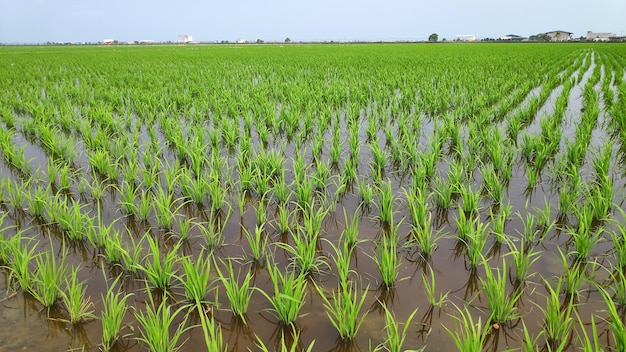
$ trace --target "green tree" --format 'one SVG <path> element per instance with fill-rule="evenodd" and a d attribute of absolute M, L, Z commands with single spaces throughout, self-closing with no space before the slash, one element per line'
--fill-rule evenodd
<path fill-rule="evenodd" d="M 431 42 L 437 42 L 438 40 L 438 35 L 437 33 L 433 33 L 428 37 L 428 41 Z"/>
<path fill-rule="evenodd" d="M 288 37 L 287 37 L 284 42 L 287 43 L 291 43 L 291 39 Z"/>

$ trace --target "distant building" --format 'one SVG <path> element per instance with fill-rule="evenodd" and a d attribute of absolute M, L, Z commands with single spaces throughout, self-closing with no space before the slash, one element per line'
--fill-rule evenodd
<path fill-rule="evenodd" d="M 249 42 L 246 39 L 242 38 L 238 38 L 237 41 L 238 44 L 244 44 Z"/>
<path fill-rule="evenodd" d="M 500 37 L 499 40 L 506 41 L 523 41 L 528 40 L 528 38 L 514 34 L 507 34 L 507 35 Z"/>
<path fill-rule="evenodd" d="M 112 39 L 105 39 L 101 42 L 104 42 L 102 43 L 108 45 L 116 43 L 116 40 Z"/>
<path fill-rule="evenodd" d="M 193 41 L 192 35 L 179 35 L 178 38 L 178 43 L 182 43 L 182 44 L 194 42 Z"/>
<path fill-rule="evenodd" d="M 573 33 L 565 31 L 557 30 L 545 33 L 546 36 L 550 38 L 550 41 L 555 42 L 559 42 L 568 41 L 572 40 Z"/>
<path fill-rule="evenodd" d="M 471 42 L 476 41 L 476 36 L 474 35 L 457 35 L 455 36 L 457 41 L 469 41 Z"/>
<path fill-rule="evenodd" d="M 613 38 L 617 37 L 616 34 L 612 33 L 596 33 L 591 31 L 587 31 L 587 40 L 590 41 L 609 41 Z"/>

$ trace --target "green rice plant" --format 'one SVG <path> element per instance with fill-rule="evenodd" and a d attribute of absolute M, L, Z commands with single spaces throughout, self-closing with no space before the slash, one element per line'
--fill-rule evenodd
<path fill-rule="evenodd" d="M 29 193 L 26 195 L 28 203 L 28 207 L 32 215 L 36 218 L 42 219 L 46 207 L 48 207 L 48 196 L 50 189 L 50 185 L 45 188 L 38 184 L 34 191 L 34 194 Z M 1 184 L 0 188 L 2 188 Z"/>
<path fill-rule="evenodd" d="M 135 210 L 136 207 L 134 202 L 137 197 L 137 192 L 138 190 L 134 183 L 129 183 L 124 181 L 120 187 L 115 187 L 120 195 L 120 199 L 119 203 L 123 211 L 127 214 L 132 214 Z"/>
<path fill-rule="evenodd" d="M 177 325 L 174 325 L 177 316 L 185 310 L 187 306 L 181 306 L 173 312 L 170 306 L 164 298 L 157 306 L 150 290 L 148 290 L 149 298 L 149 302 L 146 306 L 146 312 L 135 312 L 134 315 L 140 327 L 140 336 L 137 340 L 144 343 L 151 351 L 176 351 L 180 349 L 179 341 L 184 333 L 188 330 L 192 328 L 192 326 L 185 327 L 187 321 L 187 317 Z M 170 330 L 174 330 L 174 334 L 170 335 Z"/>
<path fill-rule="evenodd" d="M 307 237 L 312 238 L 320 235 L 325 217 L 330 212 L 330 208 L 322 205 L 316 207 L 312 202 L 305 207 L 301 207 L 302 214 L 302 218 L 304 233 Z"/>
<path fill-rule="evenodd" d="M 477 214 L 479 210 L 480 192 L 474 192 L 471 187 L 470 183 L 458 186 L 457 191 L 459 195 L 462 202 L 460 206 L 461 211 L 467 215 L 472 214 Z"/>
<path fill-rule="evenodd" d="M 476 268 L 484 259 L 483 255 L 482 253 L 488 239 L 487 225 L 481 222 L 479 217 L 476 217 L 472 222 L 471 230 L 468 237 L 469 241 L 466 243 L 467 247 L 467 254 L 469 261 L 469 263 L 472 268 Z"/>
<path fill-rule="evenodd" d="M 147 238 L 150 252 L 143 258 L 143 264 L 137 264 L 139 268 L 145 275 L 147 280 L 152 284 L 154 288 L 162 290 L 167 288 L 171 285 L 171 281 L 175 276 L 175 272 L 174 267 L 178 259 L 177 253 L 182 244 L 182 241 L 177 243 L 163 255 L 161 253 L 161 249 L 157 240 L 148 235 Z"/>
<path fill-rule="evenodd" d="M 372 186 L 368 183 L 365 182 L 365 180 L 358 180 L 357 182 L 358 192 L 361 199 L 362 204 L 366 206 L 368 206 L 372 203 L 373 199 L 374 190 Z"/>
<path fill-rule="evenodd" d="M 358 173 L 358 163 L 354 157 L 350 157 L 345 161 L 343 170 L 343 174 L 342 178 L 343 178 L 345 184 L 350 184 L 355 180 L 357 179 Z"/>
<path fill-rule="evenodd" d="M 577 334 L 578 341 L 580 342 L 580 349 L 585 352 L 594 352 L 603 350 L 600 344 L 599 340 L 599 336 L 593 313 L 591 316 L 591 335 L 590 337 L 586 330 L 587 328 L 576 310 L 574 310 L 577 320 L 579 324 L 579 329 L 582 333 Z"/>
<path fill-rule="evenodd" d="M 363 304 L 365 301 L 369 287 L 365 288 L 364 294 L 360 295 L 358 291 L 364 291 L 357 289 L 356 284 L 348 282 L 340 286 L 337 292 L 331 292 L 331 298 L 326 297 L 321 288 L 316 287 L 321 297 L 328 316 L 333 326 L 338 332 L 342 341 L 352 341 L 356 336 L 363 322 L 367 315 L 367 311 L 361 314 Z"/>
<path fill-rule="evenodd" d="M 484 184 L 485 189 L 494 202 L 497 204 L 501 203 L 504 197 L 504 192 L 503 187 L 494 168 L 491 164 L 487 164 L 481 169 L 483 178 Z"/>
<path fill-rule="evenodd" d="M 525 243 L 529 244 L 533 243 L 539 234 L 539 232 L 535 225 L 535 215 L 531 213 L 527 213 L 525 218 L 518 212 L 518 216 L 523 225 L 523 233 L 522 233 Z"/>
<path fill-rule="evenodd" d="M 222 334 L 221 325 L 215 321 L 215 319 L 212 315 L 208 320 L 203 311 L 202 313 L 199 313 L 201 318 L 201 328 L 202 328 L 208 352 L 217 352 L 228 351 L 228 345 L 224 342 Z"/>
<path fill-rule="evenodd" d="M 546 199 L 545 205 L 543 209 L 536 209 L 535 217 L 536 221 L 536 225 L 540 239 L 540 240 L 544 238 L 549 232 L 553 230 L 556 225 L 556 220 L 551 220 L 551 207 L 550 203 Z"/>
<path fill-rule="evenodd" d="M 59 172 L 58 178 L 59 182 L 59 191 L 68 191 L 72 180 L 72 174 L 70 166 L 66 164 L 64 164 L 64 165 L 60 167 Z"/>
<path fill-rule="evenodd" d="M 522 292 L 518 291 L 510 293 L 507 292 L 506 287 L 508 282 L 506 262 L 503 258 L 502 263 L 502 270 L 496 269 L 494 273 L 486 260 L 483 260 L 483 266 L 485 270 L 485 279 L 480 278 L 481 283 L 491 312 L 488 320 L 493 324 L 497 323 L 502 324 L 521 316 L 517 309 L 516 304 L 521 296 Z"/>
<path fill-rule="evenodd" d="M 96 201 L 100 201 L 103 197 L 108 187 L 107 180 L 104 180 L 99 182 L 94 172 L 94 176 L 92 181 L 89 185 L 89 188 L 92 199 Z"/>
<path fill-rule="evenodd" d="M 381 240 L 377 245 L 377 249 L 378 255 L 373 257 L 373 259 L 378 268 L 381 276 L 384 287 L 392 287 L 394 284 L 398 276 L 398 269 L 400 266 L 400 259 L 397 252 L 398 240 L 397 236 L 390 235 L 392 236 L 382 236 Z M 391 224 L 391 228 L 396 228 L 390 232 L 396 232 L 397 227 Z"/>
<path fill-rule="evenodd" d="M 421 276 L 422 278 L 422 282 L 424 286 L 424 290 L 426 294 L 428 301 L 432 307 L 437 307 L 442 308 L 445 303 L 448 299 L 447 297 L 450 291 L 444 293 L 440 293 L 438 299 L 436 296 L 436 281 L 434 272 L 431 266 L 429 266 L 429 275 L 426 274 L 426 272 L 422 272 Z M 427 276 L 431 277 L 429 280 Z"/>
<path fill-rule="evenodd" d="M 128 309 L 127 302 L 129 298 L 133 296 L 133 293 L 123 294 L 118 287 L 121 277 L 122 276 L 118 276 L 111 285 L 107 285 L 107 290 L 105 295 L 100 294 L 103 307 L 100 318 L 102 326 L 102 337 L 101 346 L 103 351 L 108 351 L 112 350 L 117 341 L 122 337 L 121 335 L 122 325 L 126 313 Z"/>
<path fill-rule="evenodd" d="M 344 228 L 341 235 L 348 246 L 352 247 L 358 242 L 359 232 L 359 217 L 356 213 L 360 210 L 357 208 L 351 218 L 348 218 L 345 207 L 343 209 L 345 224 Z"/>
<path fill-rule="evenodd" d="M 321 272 L 327 265 L 326 260 L 322 257 L 318 255 L 318 244 L 319 234 L 317 233 L 311 234 L 307 233 L 302 229 L 290 233 L 294 243 L 292 246 L 288 243 L 278 242 L 274 244 L 291 255 L 291 264 L 297 270 L 300 275 L 305 276 L 315 273 Z"/>
<path fill-rule="evenodd" d="M 459 312 L 460 316 L 452 316 L 455 320 L 455 325 L 456 331 L 454 332 L 446 327 L 444 325 L 444 328 L 452 338 L 458 350 L 464 352 L 480 352 L 482 351 L 489 332 L 488 324 L 483 324 L 480 317 L 475 321 L 471 313 L 466 306 L 462 310 L 454 303 L 455 308 Z"/>
<path fill-rule="evenodd" d="M 188 198 L 192 201 L 197 204 L 203 204 L 204 201 L 207 194 L 207 186 L 208 184 L 205 178 L 201 177 L 196 177 L 192 175 L 192 173 L 184 169 L 180 169 L 186 171 L 180 171 L 180 175 L 181 191 L 182 195 Z"/>
<path fill-rule="evenodd" d="M 546 280 L 545 283 L 548 293 L 545 305 L 537 305 L 544 315 L 544 319 L 543 332 L 545 336 L 547 345 L 554 349 L 558 349 L 562 350 L 570 336 L 573 326 L 573 319 L 571 315 L 574 306 L 571 296 L 562 306 L 559 296 L 561 289 L 562 280 L 560 278 L 554 289 Z"/>
<path fill-rule="evenodd" d="M 424 220 L 423 224 L 419 225 L 412 225 L 412 240 L 417 244 L 421 251 L 422 255 L 426 257 L 432 255 L 437 247 L 437 243 L 438 239 L 433 232 L 431 228 L 432 218 L 432 213 L 428 212 Z"/>
<path fill-rule="evenodd" d="M 526 352 L 534 352 L 540 350 L 539 344 L 538 341 L 540 337 L 541 334 L 533 338 L 530 335 L 527 328 L 525 323 L 522 321 L 523 330 L 524 334 L 522 340 L 521 351 Z"/>
<path fill-rule="evenodd" d="M 79 268 L 75 266 L 71 271 L 70 278 L 65 278 L 65 290 L 61 292 L 61 298 L 68 315 L 68 322 L 73 325 L 82 323 L 97 318 L 94 314 L 94 304 L 89 297 L 85 297 L 86 291 L 86 287 L 83 282 L 78 282 L 78 276 Z"/>
<path fill-rule="evenodd" d="M 211 266 L 211 262 L 210 257 L 205 254 L 205 250 L 203 248 L 200 252 L 197 259 L 195 259 L 190 256 L 181 256 L 180 263 L 185 274 L 184 279 L 179 278 L 183 285 L 186 298 L 194 305 L 201 305 L 207 302 L 205 300 L 209 290 Z"/>
<path fill-rule="evenodd" d="M 226 202 L 226 189 L 221 183 L 217 177 L 211 177 L 209 181 L 206 186 L 206 189 L 209 195 L 210 200 L 211 204 L 211 209 L 214 211 L 219 211 Z"/>
<path fill-rule="evenodd" d="M 509 250 L 509 255 L 513 256 L 513 261 L 515 270 L 514 275 L 516 283 L 520 284 L 523 283 L 532 275 L 530 269 L 533 264 L 538 260 L 541 253 L 527 243 L 523 240 L 518 243 L 520 243 L 519 247 L 514 244 L 513 240 L 507 239 L 506 243 Z"/>
<path fill-rule="evenodd" d="M 10 271 L 10 276 L 9 280 L 14 277 L 17 281 L 21 289 L 25 292 L 32 292 L 36 280 L 35 277 L 30 270 L 30 264 L 39 254 L 36 253 L 38 242 L 36 242 L 31 238 L 25 238 L 21 236 L 27 229 L 21 229 L 7 241 L 5 245 L 11 257 L 7 262 L 9 263 L 8 267 Z"/>
<path fill-rule="evenodd" d="M 571 229 L 567 229 L 572 238 L 574 246 L 574 254 L 578 260 L 584 260 L 588 258 L 591 252 L 598 243 L 602 240 L 604 229 L 601 227 L 593 230 L 588 227 L 591 225 L 584 222 L 579 222 L 577 230 Z"/>
<path fill-rule="evenodd" d="M 34 298 L 42 304 L 48 311 L 61 297 L 62 290 L 58 283 L 66 276 L 69 268 L 65 261 L 68 253 L 66 249 L 61 252 L 60 259 L 57 263 L 56 255 L 53 250 L 52 243 L 50 243 L 51 249 L 43 252 L 35 257 L 36 267 L 34 274 L 34 283 L 33 288 L 30 292 Z"/>
<path fill-rule="evenodd" d="M 134 212 L 138 219 L 142 221 L 147 221 L 150 216 L 150 212 L 153 206 L 152 201 L 151 193 L 149 191 L 143 190 L 139 194 L 139 204 L 135 206 Z"/>
<path fill-rule="evenodd" d="M 266 255 L 267 252 L 268 242 L 267 238 L 264 234 L 264 224 L 256 224 L 254 233 L 252 233 L 246 228 L 242 224 L 242 227 L 250 248 L 250 252 L 252 256 L 252 260 L 256 262 L 260 262 Z"/>
<path fill-rule="evenodd" d="M 390 180 L 386 181 L 386 186 L 380 187 L 378 193 L 378 199 L 376 205 L 379 211 L 379 219 L 381 223 L 385 224 L 389 224 L 393 221 L 394 209 L 393 211 L 394 199 L 394 195 L 391 184 Z"/>
<path fill-rule="evenodd" d="M 154 215 L 157 221 L 158 226 L 169 231 L 172 227 L 172 225 L 178 211 L 184 206 L 185 202 L 181 202 L 177 205 L 178 199 L 175 200 L 173 192 L 167 192 L 162 188 L 158 188 L 152 200 Z"/>
<path fill-rule="evenodd" d="M 384 341 L 375 348 L 374 351 L 379 351 L 384 350 L 390 352 L 399 352 L 404 351 L 403 346 L 408 335 L 408 330 L 411 324 L 413 318 L 417 312 L 417 308 L 412 312 L 404 323 L 404 327 L 400 331 L 400 325 L 394 313 L 390 311 L 386 304 L 379 302 L 385 313 L 386 322 L 385 329 L 387 337 Z"/>
<path fill-rule="evenodd" d="M 246 323 L 246 316 L 253 292 L 253 288 L 251 287 L 253 275 L 249 270 L 243 279 L 244 280 L 240 280 L 241 272 L 239 272 L 235 275 L 233 267 L 232 260 L 229 259 L 224 265 L 226 266 L 227 272 L 225 276 L 218 267 L 216 267 L 219 278 L 222 283 L 231 306 L 231 310 L 234 315 Z"/>
<path fill-rule="evenodd" d="M 300 181 L 296 180 L 296 187 L 294 193 L 295 198 L 296 202 L 300 207 L 304 207 L 312 202 L 313 197 L 314 181 L 310 178 L 303 175 Z"/>
<path fill-rule="evenodd" d="M 439 177 L 435 179 L 434 186 L 434 193 L 435 205 L 441 209 L 449 209 L 452 204 L 452 194 L 453 188 L 451 183 Z"/>
<path fill-rule="evenodd" d="M 305 303 L 307 282 L 304 275 L 296 275 L 295 272 L 284 272 L 275 265 L 268 265 L 268 270 L 273 286 L 273 291 L 272 296 L 262 290 L 258 289 L 262 295 L 267 298 L 272 306 L 271 310 L 280 323 L 286 326 L 292 326 L 299 315 L 301 310 Z"/>
<path fill-rule="evenodd" d="M 407 201 L 407 206 L 412 224 L 416 227 L 422 227 L 426 222 L 426 215 L 428 212 L 428 208 L 427 199 L 424 195 L 424 191 L 418 188 L 413 191 L 403 190 Z"/>
<path fill-rule="evenodd" d="M 490 209 L 490 218 L 492 226 L 491 232 L 494 234 L 495 240 L 498 244 L 502 243 L 508 239 L 507 235 L 505 233 L 505 226 L 511 211 L 511 207 L 508 203 L 500 208 L 500 212 L 494 214 L 493 209 Z"/>
<path fill-rule="evenodd" d="M 327 187 L 327 183 L 331 176 L 331 168 L 328 162 L 317 160 L 315 164 L 316 166 L 316 170 L 314 178 L 315 182 L 315 185 L 318 190 L 323 190 Z"/>
<path fill-rule="evenodd" d="M 597 286 L 598 291 L 600 292 L 604 301 L 606 305 L 606 312 L 608 315 L 607 321 L 612 331 L 612 334 L 615 345 L 616 350 L 622 351 L 626 349 L 626 326 L 623 321 L 621 311 L 616 305 L 614 301 L 608 291 L 602 287 Z"/>
<path fill-rule="evenodd" d="M 206 247 L 211 250 L 214 250 L 222 246 L 224 241 L 223 234 L 224 229 L 225 225 L 228 221 L 232 212 L 229 207 L 229 211 L 225 213 L 222 222 L 215 218 L 215 212 L 209 212 L 209 217 L 208 221 L 204 224 L 200 223 L 197 225 L 200 230 L 202 236 L 205 241 Z"/>
<path fill-rule="evenodd" d="M 342 286 L 348 284 L 349 280 L 350 273 L 353 272 L 350 268 L 350 263 L 352 254 L 354 250 L 354 246 L 350 245 L 345 238 L 342 236 L 343 239 L 342 244 L 338 244 L 335 246 L 332 242 L 328 242 L 332 249 L 333 249 L 334 255 L 331 255 L 332 260 L 337 272 L 339 285 Z"/>
<path fill-rule="evenodd" d="M 279 205 L 286 205 L 288 202 L 292 192 L 286 182 L 285 173 L 285 169 L 282 169 L 281 177 L 279 177 L 273 185 L 272 191 L 275 196 L 277 201 L 278 201 Z"/>
<path fill-rule="evenodd" d="M 466 215 L 464 211 L 459 211 L 458 217 L 455 220 L 457 228 L 457 236 L 459 240 L 466 243 L 470 240 L 473 233 L 475 229 L 475 224 L 479 221 L 475 215 Z"/>
<path fill-rule="evenodd" d="M 145 239 L 150 237 L 150 232 L 146 231 L 138 241 L 135 240 L 134 236 L 128 236 L 130 240 L 130 244 L 124 246 L 122 243 L 118 243 L 121 254 L 121 259 L 120 261 L 124 270 L 134 275 L 141 267 L 141 262 L 143 258 L 143 243 Z M 127 231 L 130 233 L 130 230 Z"/>
<path fill-rule="evenodd" d="M 92 245 L 100 243 L 100 246 L 104 248 L 104 253 L 109 262 L 113 264 L 121 263 L 124 251 L 122 247 L 122 237 L 119 231 L 114 228 L 115 221 L 108 226 L 101 225 L 97 228 L 94 228 L 93 233 L 99 233 L 99 235 L 95 235 L 88 236 Z M 99 236 L 102 237 L 98 239 L 94 238 Z M 99 246 L 93 246 L 97 248 Z"/>
<path fill-rule="evenodd" d="M 565 284 L 564 291 L 567 295 L 576 298 L 578 298 L 580 294 L 580 289 L 582 284 L 586 277 L 584 277 L 586 264 L 584 261 L 576 260 L 570 265 L 568 262 L 566 254 L 563 253 L 559 247 L 558 251 L 560 255 L 561 261 L 563 267 L 564 273 L 562 278 Z"/>
<path fill-rule="evenodd" d="M 6 184 L 6 198 L 13 208 L 22 211 L 24 204 L 27 194 L 29 194 L 30 182 L 20 183 L 17 181 L 13 182 L 9 179 L 7 179 Z"/>
<path fill-rule="evenodd" d="M 257 224 L 263 225 L 266 223 L 267 219 L 267 215 L 265 209 L 265 204 L 266 200 L 264 194 L 259 201 L 257 206 L 256 209 L 256 216 Z"/>

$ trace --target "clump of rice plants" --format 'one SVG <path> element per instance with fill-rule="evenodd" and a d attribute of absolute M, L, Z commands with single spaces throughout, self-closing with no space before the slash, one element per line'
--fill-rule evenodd
<path fill-rule="evenodd" d="M 171 307 L 164 298 L 160 303 L 156 303 L 152 294 L 149 290 L 149 300 L 145 312 L 139 311 L 134 313 L 140 328 L 140 336 L 137 340 L 144 343 L 151 351 L 174 351 L 179 349 L 184 341 L 179 343 L 183 334 L 192 327 L 185 327 L 187 319 L 186 317 L 181 323 L 175 325 L 174 321 L 187 307 L 182 306 L 172 312 Z M 169 334 L 171 329 L 174 330 L 173 334 Z"/>
<path fill-rule="evenodd" d="M 395 315 L 384 303 L 380 303 L 385 313 L 385 317 L 386 321 L 385 330 L 387 337 L 382 343 L 375 348 L 375 351 L 385 350 L 389 352 L 399 352 L 404 350 L 403 347 L 413 318 L 417 312 L 417 309 L 413 310 L 405 322 L 404 327 L 400 331 L 400 325 Z"/>
<path fill-rule="evenodd" d="M 251 286 L 252 280 L 252 275 L 250 271 L 247 272 L 243 280 L 240 280 L 240 271 L 236 276 L 234 271 L 232 261 L 228 260 L 226 267 L 227 271 L 225 276 L 221 270 L 217 267 L 218 274 L 221 281 L 226 292 L 227 297 L 231 305 L 231 312 L 245 323 L 249 304 L 252 298 L 253 290 Z"/>
<path fill-rule="evenodd" d="M 119 339 L 123 337 L 121 335 L 122 326 L 127 309 L 128 311 L 127 300 L 134 295 L 131 293 L 123 294 L 118 287 L 121 276 L 118 276 L 107 289 L 106 294 L 102 295 L 101 296 L 103 307 L 100 318 L 102 325 L 102 339 L 101 346 L 104 351 L 110 351 Z"/>
<path fill-rule="evenodd" d="M 362 308 L 366 298 L 367 287 L 364 294 L 359 295 L 358 290 L 355 283 L 347 282 L 344 285 L 340 285 L 337 292 L 332 291 L 330 299 L 326 297 L 318 286 L 318 290 L 323 301 L 326 312 L 332 324 L 338 332 L 341 339 L 345 341 L 350 341 L 354 339 L 359 331 L 360 327 L 367 315 L 367 312 L 361 313 Z"/>
<path fill-rule="evenodd" d="M 272 306 L 271 310 L 280 323 L 286 326 L 290 326 L 294 324 L 299 315 L 301 310 L 305 303 L 307 281 L 303 275 L 296 275 L 294 271 L 286 272 L 274 265 L 269 265 L 268 270 L 273 286 L 273 291 L 271 295 L 260 289 L 261 294 L 268 299 Z"/>

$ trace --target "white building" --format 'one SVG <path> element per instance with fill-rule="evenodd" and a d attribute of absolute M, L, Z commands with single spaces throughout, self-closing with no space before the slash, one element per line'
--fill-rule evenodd
<path fill-rule="evenodd" d="M 587 40 L 590 41 L 608 41 L 612 39 L 610 38 L 616 37 L 616 34 L 612 33 L 596 33 L 588 30 L 587 35 Z"/>
<path fill-rule="evenodd" d="M 115 40 L 113 39 L 105 39 L 101 42 L 104 44 L 111 45 L 109 44 L 114 44 L 115 42 Z"/>
<path fill-rule="evenodd" d="M 243 38 L 238 38 L 237 41 L 238 44 L 245 44 L 249 42 L 245 39 Z"/>
<path fill-rule="evenodd" d="M 476 41 L 476 36 L 474 35 L 457 35 L 455 36 L 457 41 L 469 41 L 471 42 Z"/>
<path fill-rule="evenodd" d="M 178 43 L 182 43 L 182 44 L 194 42 L 193 41 L 192 35 L 179 35 L 178 38 Z"/>
<path fill-rule="evenodd" d="M 565 31 L 557 30 L 545 33 L 550 39 L 550 41 L 555 42 L 569 41 L 572 40 L 573 33 Z"/>

